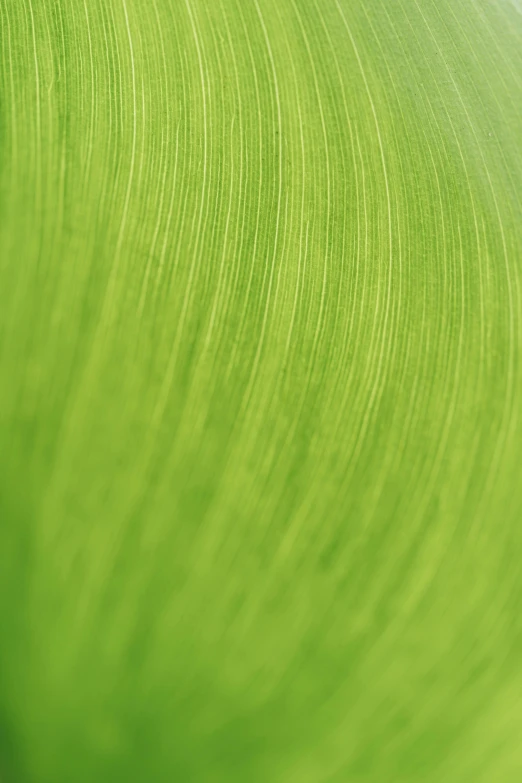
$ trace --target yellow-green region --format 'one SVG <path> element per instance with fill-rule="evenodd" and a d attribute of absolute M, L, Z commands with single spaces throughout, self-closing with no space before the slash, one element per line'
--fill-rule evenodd
<path fill-rule="evenodd" d="M 0 0 L 0 781 L 12 783 L 521 783 L 522 762 L 522 7 L 519 0 Z"/>

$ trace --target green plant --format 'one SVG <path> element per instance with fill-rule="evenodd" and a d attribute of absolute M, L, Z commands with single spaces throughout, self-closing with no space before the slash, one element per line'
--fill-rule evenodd
<path fill-rule="evenodd" d="M 0 0 L 0 775 L 13 782 L 74 783 L 97 781 L 315 783 L 507 783 L 520 781 L 522 716 L 521 620 L 522 455 L 521 282 L 522 240 L 522 19 L 519 2 L 486 0 Z"/>

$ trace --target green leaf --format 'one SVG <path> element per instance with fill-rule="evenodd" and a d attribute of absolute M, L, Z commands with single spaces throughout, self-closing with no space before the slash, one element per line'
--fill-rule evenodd
<path fill-rule="evenodd" d="M 522 13 L 516 0 L 0 0 L 0 778 L 10 783 L 174 782 L 192 783 L 518 783 L 522 766 L 522 480 Z"/>

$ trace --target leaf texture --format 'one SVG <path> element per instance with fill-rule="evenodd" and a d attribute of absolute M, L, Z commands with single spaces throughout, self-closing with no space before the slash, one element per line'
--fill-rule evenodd
<path fill-rule="evenodd" d="M 522 333 L 522 16 L 519 2 L 496 0 L 0 0 L 0 776 L 14 783 L 166 782 L 196 783 L 519 783 L 522 771 L 522 574 Z"/>

